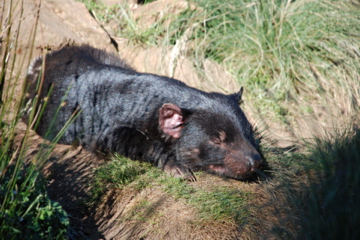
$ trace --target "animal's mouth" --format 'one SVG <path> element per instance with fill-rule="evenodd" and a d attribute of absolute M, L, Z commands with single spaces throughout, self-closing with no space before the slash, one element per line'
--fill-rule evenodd
<path fill-rule="evenodd" d="M 253 175 L 255 171 L 253 168 L 249 169 L 239 169 L 234 171 L 234 170 L 229 169 L 226 167 L 222 165 L 209 165 L 208 167 L 210 171 L 214 173 L 222 176 L 226 176 L 232 178 L 240 180 L 249 178 Z"/>
<path fill-rule="evenodd" d="M 224 174 L 226 171 L 225 167 L 221 165 L 209 165 L 209 169 L 214 172 L 220 174 Z"/>

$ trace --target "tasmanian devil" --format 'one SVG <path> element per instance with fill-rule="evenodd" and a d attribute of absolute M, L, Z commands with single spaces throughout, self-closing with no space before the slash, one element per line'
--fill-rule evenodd
<path fill-rule="evenodd" d="M 69 144 L 77 142 L 87 149 L 107 154 L 116 152 L 135 160 L 150 162 L 172 175 L 195 181 L 192 171 L 203 170 L 207 172 L 238 179 L 245 179 L 251 177 L 261 163 L 261 158 L 255 146 L 252 127 L 239 106 L 243 89 L 234 94 L 207 93 L 188 86 L 180 81 L 157 75 L 136 72 L 116 56 L 89 46 L 72 46 L 47 54 L 45 58 L 37 58 L 29 68 L 27 77 L 28 101 L 38 95 L 38 107 L 46 104 L 36 129 L 37 133 L 51 140 L 77 111 L 78 113 L 75 119 L 66 129 L 59 142 Z"/>

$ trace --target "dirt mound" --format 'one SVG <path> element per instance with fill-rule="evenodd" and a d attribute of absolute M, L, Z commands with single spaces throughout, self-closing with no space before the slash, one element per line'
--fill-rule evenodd
<path fill-rule="evenodd" d="M 60 203 L 70 216 L 71 230 L 69 239 L 239 239 L 250 234 L 252 229 L 243 228 L 242 221 L 235 222 L 228 219 L 218 221 L 202 216 L 201 212 L 184 198 L 178 198 L 166 191 L 164 185 L 156 181 L 151 182 L 144 188 L 129 187 L 124 189 L 111 187 L 96 205 L 89 206 L 88 202 L 91 198 L 91 186 L 95 170 L 104 163 L 103 159 L 79 147 L 57 144 L 54 149 L 51 156 L 47 161 L 44 167 L 44 175 L 47 181 L 47 188 L 50 198 Z M 209 193 L 215 189 L 231 189 L 234 193 L 249 194 L 256 194 L 257 198 L 253 199 L 253 206 L 247 206 L 245 212 L 257 210 L 264 200 L 261 193 L 256 193 L 259 187 L 258 183 L 241 182 L 204 174 L 200 174 L 197 182 L 185 183 L 196 192 Z M 42 148 L 51 144 L 31 131 L 28 143 L 28 158 L 31 159 Z M 18 127 L 18 132 L 15 142 L 20 145 L 26 130 L 26 124 L 20 123 Z M 237 216 L 237 218 L 245 220 L 249 214 L 245 216 Z M 216 204 L 216 202 L 210 202 L 207 204 Z M 239 208 L 244 207 L 239 204 Z"/>

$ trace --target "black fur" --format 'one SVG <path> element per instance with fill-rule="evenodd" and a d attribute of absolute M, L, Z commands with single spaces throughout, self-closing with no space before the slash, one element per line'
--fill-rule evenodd
<path fill-rule="evenodd" d="M 155 75 L 135 72 L 123 61 L 115 56 L 88 46 L 68 47 L 47 55 L 45 61 L 44 79 L 39 100 L 48 100 L 47 105 L 36 131 L 49 139 L 53 138 L 77 109 L 82 110 L 73 123 L 68 127 L 60 141 L 69 144 L 79 140 L 81 145 L 88 149 L 105 153 L 117 152 L 135 160 L 148 161 L 164 169 L 172 175 L 180 176 L 193 180 L 192 170 L 203 170 L 238 179 L 248 178 L 260 164 L 261 159 L 255 147 L 251 126 L 238 104 L 241 100 L 242 88 L 238 93 L 227 95 L 216 93 L 208 93 L 192 88 L 177 80 Z M 36 86 L 44 59 L 38 58 L 31 66 L 28 73 L 27 82 L 29 91 L 28 99 L 32 99 L 37 93 Z M 52 91 L 49 98 L 46 97 L 50 88 Z M 60 110 L 56 116 L 56 111 L 61 104 Z M 55 116 L 54 125 L 50 125 Z"/>

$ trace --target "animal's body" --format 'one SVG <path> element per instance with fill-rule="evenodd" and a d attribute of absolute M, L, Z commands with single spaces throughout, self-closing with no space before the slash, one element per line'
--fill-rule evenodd
<path fill-rule="evenodd" d="M 251 176 L 262 161 L 254 143 L 252 127 L 238 104 L 241 99 L 242 89 L 238 93 L 227 95 L 216 93 L 207 93 L 191 87 L 177 80 L 157 75 L 136 72 L 114 55 L 86 46 L 64 48 L 47 55 L 45 59 L 36 59 L 29 69 L 27 79 L 29 100 L 37 94 L 36 87 L 43 63 L 45 67 L 39 102 L 46 100 L 47 104 L 39 123 L 36 132 L 49 139 L 53 138 L 76 111 L 80 110 L 79 114 L 66 130 L 59 142 L 70 144 L 77 141 L 85 148 L 107 154 L 117 152 L 134 160 L 148 161 L 173 175 L 195 180 L 192 171 L 201 170 L 238 179 L 245 179 Z M 48 90 L 52 90 L 48 98 Z"/>

